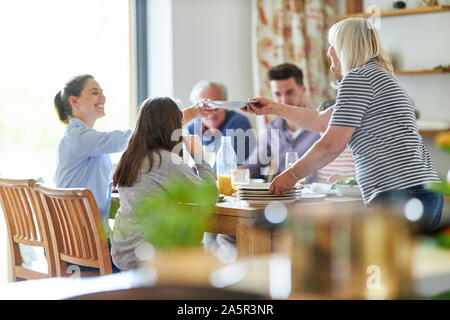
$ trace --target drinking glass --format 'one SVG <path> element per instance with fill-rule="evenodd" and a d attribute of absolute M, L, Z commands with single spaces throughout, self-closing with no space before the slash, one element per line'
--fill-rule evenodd
<path fill-rule="evenodd" d="M 234 190 L 238 190 L 235 188 L 239 185 L 249 184 L 250 182 L 250 173 L 249 169 L 235 169 L 232 171 L 231 178 L 231 183 Z"/>
<path fill-rule="evenodd" d="M 210 143 L 209 145 L 204 146 L 204 152 L 205 160 L 211 167 L 212 168 L 214 167 L 216 160 L 216 153 L 214 149 L 214 143 Z"/>
<path fill-rule="evenodd" d="M 286 152 L 285 161 L 285 169 L 287 169 L 291 167 L 298 159 L 298 155 L 297 152 Z"/>

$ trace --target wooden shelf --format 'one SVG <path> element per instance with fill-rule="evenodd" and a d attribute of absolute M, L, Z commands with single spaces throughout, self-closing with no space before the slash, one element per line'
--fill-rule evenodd
<path fill-rule="evenodd" d="M 381 17 L 401 16 L 408 15 L 419 14 L 434 13 L 450 11 L 450 5 L 438 5 L 436 6 L 425 6 L 417 8 L 410 8 L 400 9 L 385 11 L 380 12 Z M 342 16 L 337 16 L 334 18 L 338 21 L 348 18 L 359 17 L 363 17 L 368 18 L 373 12 L 369 13 L 365 13 L 361 12 L 362 13 L 358 13 L 350 14 Z"/>
<path fill-rule="evenodd" d="M 419 130 L 420 135 L 425 138 L 428 137 L 434 138 L 436 136 L 440 133 L 446 132 L 449 130 L 447 129 L 445 130 Z"/>
<path fill-rule="evenodd" d="M 450 70 L 437 69 L 435 70 L 413 70 L 409 71 L 399 70 L 395 71 L 395 74 L 398 75 L 412 75 L 431 74 L 439 74 L 450 73 Z"/>

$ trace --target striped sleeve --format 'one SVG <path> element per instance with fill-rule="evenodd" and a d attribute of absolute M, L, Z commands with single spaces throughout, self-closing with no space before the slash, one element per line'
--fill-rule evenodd
<path fill-rule="evenodd" d="M 361 126 L 362 120 L 373 98 L 373 87 L 368 77 L 356 71 L 350 71 L 343 79 L 339 85 L 336 102 L 333 107 L 333 112 L 329 124 L 330 125 L 353 127 L 357 128 Z"/>

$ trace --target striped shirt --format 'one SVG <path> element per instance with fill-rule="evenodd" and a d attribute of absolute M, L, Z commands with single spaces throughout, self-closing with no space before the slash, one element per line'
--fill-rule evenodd
<path fill-rule="evenodd" d="M 346 74 L 339 85 L 336 102 L 328 125 L 354 127 L 355 130 L 348 144 L 353 153 L 356 166 L 356 176 L 361 189 L 364 201 L 367 205 L 380 193 L 385 191 L 403 189 L 433 181 L 440 181 L 418 130 L 411 100 L 398 82 L 388 72 L 370 59 L 364 66 L 353 69 Z"/>
<path fill-rule="evenodd" d="M 317 171 L 317 181 L 321 183 L 331 183 L 337 179 L 348 178 L 352 178 L 356 177 L 355 166 L 355 162 L 353 158 L 352 151 L 347 147 L 336 159 L 324 167 Z M 333 177 L 332 182 L 329 178 Z"/>

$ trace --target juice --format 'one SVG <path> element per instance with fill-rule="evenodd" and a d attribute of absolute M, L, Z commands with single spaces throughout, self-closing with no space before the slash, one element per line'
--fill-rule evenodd
<path fill-rule="evenodd" d="M 218 177 L 218 181 L 219 187 L 218 187 L 220 195 L 221 194 L 228 195 L 232 195 L 235 191 L 232 187 L 231 180 L 231 176 L 229 175 L 221 175 Z"/>

